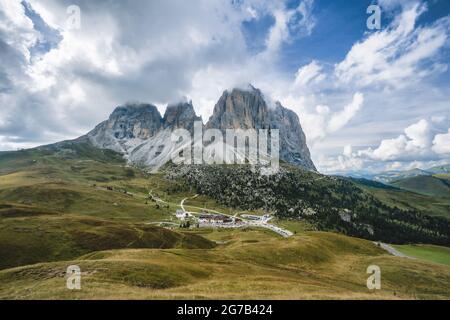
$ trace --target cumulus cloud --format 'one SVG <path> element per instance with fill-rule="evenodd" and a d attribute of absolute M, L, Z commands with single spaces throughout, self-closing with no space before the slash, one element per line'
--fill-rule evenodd
<path fill-rule="evenodd" d="M 450 127 L 447 134 L 438 134 L 434 137 L 432 150 L 436 153 L 439 154 L 445 154 L 450 155 Z"/>
<path fill-rule="evenodd" d="M 376 160 L 386 161 L 386 160 L 412 159 L 424 158 L 432 156 L 432 152 L 431 148 L 433 139 L 433 134 L 430 122 L 425 119 L 422 119 L 416 123 L 411 125 L 404 129 L 404 133 L 396 138 L 382 140 L 378 148 L 372 151 L 371 149 L 360 152 Z"/>
<path fill-rule="evenodd" d="M 372 167 L 373 171 L 406 170 L 416 168 L 426 168 L 435 165 L 447 163 L 450 155 L 450 127 L 447 134 L 434 134 L 441 129 L 439 126 L 433 126 L 433 122 L 426 119 L 422 119 L 404 129 L 404 133 L 395 138 L 383 139 L 376 148 L 372 148 L 360 149 L 354 152 L 351 146 L 345 146 L 343 150 L 342 154 L 332 157 L 320 157 L 318 166 L 325 172 L 357 171 L 363 168 L 367 170 Z"/>
<path fill-rule="evenodd" d="M 275 24 L 270 28 L 269 35 L 266 40 L 266 45 L 267 49 L 265 54 L 272 54 L 277 51 L 284 42 L 288 42 L 293 38 L 304 35 L 310 35 L 316 23 L 314 16 L 312 14 L 313 0 L 306 0 L 300 2 L 296 8 L 291 10 L 286 10 L 283 5 L 282 7 L 275 9 L 273 15 L 275 19 Z"/>

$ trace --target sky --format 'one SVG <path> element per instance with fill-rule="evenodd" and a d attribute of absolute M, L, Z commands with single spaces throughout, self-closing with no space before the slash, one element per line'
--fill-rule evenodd
<path fill-rule="evenodd" d="M 450 162 L 450 2 L 446 0 L 283 0 L 275 1 L 253 0 L 155 0 L 151 1 L 73 0 L 0 0 L 0 150 L 15 150 L 75 138 L 86 133 L 108 117 L 116 106 L 135 101 L 153 103 L 163 113 L 166 105 L 187 98 L 192 100 L 195 110 L 206 123 L 222 91 L 250 83 L 263 91 L 267 100 L 278 101 L 298 114 L 314 162 L 320 172 L 332 174 L 372 174 L 383 171 L 425 168 Z M 377 5 L 380 10 L 380 29 L 368 29 L 367 22 L 373 12 L 367 13 L 369 5 Z"/>

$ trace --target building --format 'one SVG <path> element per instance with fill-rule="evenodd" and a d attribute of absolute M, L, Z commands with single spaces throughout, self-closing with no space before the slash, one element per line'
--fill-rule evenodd
<path fill-rule="evenodd" d="M 201 214 L 199 217 L 199 223 L 208 224 L 218 224 L 231 223 L 233 222 L 232 218 L 229 217 L 224 215 L 218 214 Z"/>
<path fill-rule="evenodd" d="M 176 217 L 181 220 L 183 221 L 190 216 L 189 215 L 189 214 L 184 211 L 180 209 L 177 209 L 176 212 Z"/>

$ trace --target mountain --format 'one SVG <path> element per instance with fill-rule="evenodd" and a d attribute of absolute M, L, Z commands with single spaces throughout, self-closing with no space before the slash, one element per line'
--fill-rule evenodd
<path fill-rule="evenodd" d="M 202 119 L 195 114 L 191 101 L 168 105 L 163 118 L 153 104 L 128 104 L 116 108 L 107 121 L 101 123 L 85 136 L 93 145 L 99 148 L 112 150 L 121 153 L 132 164 L 156 170 L 169 161 L 172 155 L 180 152 L 189 142 L 181 144 L 176 143 L 171 140 L 171 134 L 176 129 L 182 128 L 188 130 L 192 134 L 195 122 Z M 235 89 L 231 91 L 225 91 L 215 106 L 214 111 L 204 129 L 218 129 L 224 131 L 228 129 L 279 129 L 280 143 L 280 159 L 308 170 L 316 170 L 311 158 L 304 134 L 297 115 L 277 102 L 274 107 L 269 107 L 261 91 L 250 86 L 247 90 Z M 206 155 L 211 155 L 214 145 L 204 146 Z M 236 154 L 238 158 L 246 155 Z"/>
<path fill-rule="evenodd" d="M 183 102 L 176 104 L 168 105 L 165 112 L 163 120 L 164 128 L 168 128 L 173 129 L 183 128 L 188 130 L 192 132 L 194 128 L 194 121 L 202 121 L 201 117 L 198 117 L 195 113 L 192 102 L 186 103 L 188 102 Z"/>
<path fill-rule="evenodd" d="M 306 137 L 301 127 L 299 119 L 296 113 L 284 107 L 277 101 L 274 106 L 269 106 L 260 90 L 250 86 L 247 90 L 237 89 L 231 91 L 225 91 L 215 106 L 213 114 L 206 125 L 206 128 L 215 128 L 223 131 L 227 129 L 278 129 L 280 138 L 280 159 L 307 169 L 317 171 L 311 159 L 309 150 L 306 143 Z"/>
<path fill-rule="evenodd" d="M 431 176 L 439 174 L 443 175 L 450 174 L 450 164 L 446 165 L 442 165 L 433 167 L 426 169 L 420 169 L 416 168 L 404 171 L 388 171 L 384 172 L 371 176 L 372 180 L 384 183 L 391 183 L 395 181 L 414 177 L 423 176 Z"/>
<path fill-rule="evenodd" d="M 425 171 L 435 174 L 450 174 L 450 164 L 448 164 L 446 165 L 436 166 L 428 169 Z"/>
<path fill-rule="evenodd" d="M 433 174 L 427 171 L 416 168 L 411 170 L 403 171 L 389 171 L 383 172 L 374 176 L 373 180 L 384 183 L 390 183 L 399 180 L 412 177 L 421 176 L 429 176 Z"/>
<path fill-rule="evenodd" d="M 128 104 L 116 108 L 107 120 L 101 123 L 93 130 L 86 135 L 90 142 L 96 147 L 104 149 L 109 149 L 121 153 L 132 164 L 153 169 L 157 169 L 171 159 L 171 155 L 176 149 L 175 143 L 171 141 L 171 134 L 175 129 L 182 128 L 192 131 L 194 126 L 194 122 L 202 119 L 196 115 L 191 102 L 184 102 L 179 104 L 169 105 L 163 118 L 155 106 L 150 104 Z"/>
<path fill-rule="evenodd" d="M 450 165 L 442 165 L 423 170 L 417 168 L 405 171 L 389 171 L 376 175 L 372 178 L 374 181 L 383 183 L 398 188 L 424 195 L 443 197 L 450 197 L 450 180 L 449 182 Z"/>
<path fill-rule="evenodd" d="M 450 197 L 450 181 L 433 176 L 416 176 L 395 181 L 391 183 L 391 185 L 407 190 L 415 192 L 420 194 L 436 196 L 443 197 Z"/>

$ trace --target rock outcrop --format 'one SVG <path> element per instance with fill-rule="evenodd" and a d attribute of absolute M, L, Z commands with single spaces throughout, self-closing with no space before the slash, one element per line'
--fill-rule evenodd
<path fill-rule="evenodd" d="M 177 128 L 183 128 L 188 130 L 192 132 L 194 123 L 196 121 L 202 121 L 201 117 L 196 115 L 193 107 L 192 102 L 186 102 L 170 105 L 168 105 L 164 115 L 163 122 L 164 128 L 176 129 Z"/>
<path fill-rule="evenodd" d="M 283 107 L 278 101 L 274 106 L 269 106 L 260 90 L 250 86 L 248 90 L 234 89 L 231 92 L 225 91 L 215 106 L 213 114 L 206 125 L 206 128 L 214 128 L 223 130 L 230 129 L 278 129 L 280 138 L 280 159 L 290 163 L 298 165 L 310 170 L 317 170 L 310 158 L 310 153 L 306 143 L 306 138 L 300 124 L 299 119 L 295 112 Z"/>

